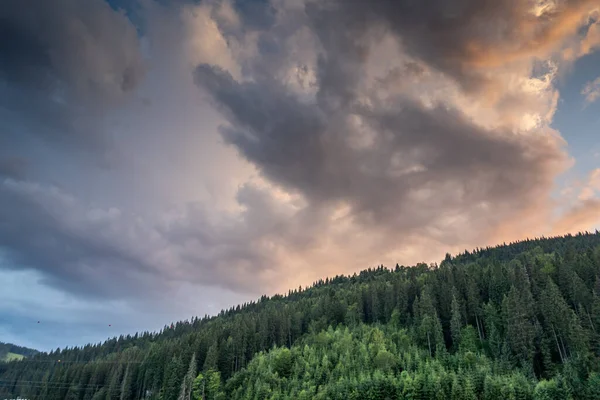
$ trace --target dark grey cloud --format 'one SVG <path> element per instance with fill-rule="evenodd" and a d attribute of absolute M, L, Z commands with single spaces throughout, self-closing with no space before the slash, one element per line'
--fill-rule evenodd
<path fill-rule="evenodd" d="M 259 168 L 265 177 L 290 191 L 303 193 L 313 207 L 339 202 L 351 205 L 356 215 L 369 225 L 379 225 L 397 230 L 416 230 L 447 214 L 474 212 L 474 207 L 485 203 L 488 208 L 509 212 L 522 209 L 538 196 L 540 188 L 547 189 L 564 156 L 548 139 L 538 136 L 517 136 L 508 131 L 489 131 L 476 125 L 457 109 L 440 106 L 428 109 L 414 101 L 401 97 L 381 107 L 367 107 L 354 104 L 329 115 L 316 105 L 304 105 L 277 83 L 238 83 L 227 73 L 215 67 L 203 65 L 196 70 L 196 82 L 208 91 L 231 125 L 222 129 L 223 138 L 238 149 L 240 153 Z M 374 134 L 373 142 L 366 148 L 354 148 L 349 138 L 359 130 L 346 117 L 360 117 Z M 324 86 L 334 94 L 340 86 L 352 88 L 352 82 L 333 81 Z M 482 209 L 480 217 L 488 213 Z"/>
<path fill-rule="evenodd" d="M 493 79 L 485 68 L 501 67 L 512 62 L 535 56 L 545 57 L 558 50 L 571 35 L 576 34 L 588 15 L 597 7 L 597 0 L 568 0 L 554 4 L 546 4 L 547 8 L 540 7 L 539 15 L 534 15 L 534 2 L 527 0 L 434 0 L 414 1 L 410 0 L 344 1 L 333 0 L 324 2 L 308 2 L 307 11 L 318 23 L 320 16 L 327 15 L 326 24 L 337 18 L 346 20 L 345 26 L 338 26 L 346 32 L 352 31 L 352 40 L 357 41 L 359 31 L 365 34 L 367 28 L 380 25 L 398 36 L 404 49 L 411 55 L 457 80 L 467 90 L 481 89 Z"/>
<path fill-rule="evenodd" d="M 135 290 L 144 290 L 145 284 L 154 272 L 147 262 L 136 255 L 137 249 L 128 247 L 133 243 L 116 226 L 119 211 L 83 208 L 76 199 L 54 188 L 28 182 L 5 179 L 0 184 L 0 245 L 3 257 L 2 267 L 15 270 L 32 269 L 42 271 L 49 284 L 61 287 L 70 292 L 85 296 L 118 297 L 126 294 L 135 295 Z M 129 234 L 135 236 L 136 227 L 131 225 Z M 132 288 L 130 283 L 137 280 L 141 285 Z"/>
<path fill-rule="evenodd" d="M 422 2 L 398 1 L 308 3 L 303 16 L 317 39 L 319 52 L 316 68 L 316 102 L 301 101 L 296 93 L 278 79 L 277 69 L 293 51 L 284 49 L 285 37 L 278 37 L 267 53 L 276 53 L 254 64 L 255 75 L 251 81 L 238 82 L 227 72 L 214 66 L 200 64 L 195 73 L 196 83 L 205 90 L 230 124 L 221 128 L 223 138 L 259 169 L 264 177 L 289 191 L 302 194 L 313 211 L 339 203 L 349 205 L 356 220 L 367 227 L 411 234 L 424 234 L 439 226 L 439 221 L 461 216 L 473 221 L 474 230 L 491 230 L 505 218 L 516 215 L 540 201 L 550 189 L 555 175 L 565 166 L 566 158 L 558 142 L 546 133 L 519 135 L 510 128 L 484 128 L 452 104 L 441 103 L 426 107 L 414 97 L 400 94 L 383 101 L 361 85 L 373 44 L 390 32 L 397 37 L 405 50 L 423 65 L 441 71 L 468 90 L 481 86 L 483 77 L 496 66 L 496 57 L 534 57 L 544 45 L 559 45 L 561 40 L 553 32 L 574 13 L 583 15 L 592 9 L 592 1 L 568 1 L 561 9 L 541 17 L 537 44 L 529 46 L 521 36 L 533 17 L 528 12 L 529 2 L 508 0 L 499 2 L 484 1 Z M 439 237 L 452 245 L 457 237 L 452 228 Z M 370 136 L 371 143 L 356 147 L 351 138 Z M 406 73 L 400 79 L 413 79 L 415 75 Z"/>
<path fill-rule="evenodd" d="M 0 3 L 0 111 L 3 117 L 2 130 L 16 139 L 23 135 L 56 138 L 74 142 L 83 141 L 103 131 L 99 118 L 105 110 L 118 104 L 138 85 L 145 72 L 136 30 L 124 13 L 113 9 L 105 0 L 94 0 L 83 2 L 75 0 L 7 0 Z"/>
<path fill-rule="evenodd" d="M 234 0 L 233 3 L 235 9 L 242 18 L 245 29 L 269 29 L 275 24 L 277 9 L 272 5 L 270 0 Z"/>
<path fill-rule="evenodd" d="M 44 284 L 84 298 L 111 300 L 139 298 L 158 298 L 178 289 L 184 283 L 221 287 L 243 293 L 259 294 L 261 290 L 256 285 L 256 280 L 271 288 L 280 271 L 272 271 L 273 276 L 269 278 L 260 275 L 278 263 L 278 252 L 285 250 L 299 250 L 314 246 L 316 239 L 312 233 L 325 223 L 314 215 L 296 214 L 275 200 L 269 191 L 249 184 L 239 189 L 237 201 L 245 210 L 239 215 L 219 214 L 199 203 L 191 203 L 178 209 L 176 214 L 170 215 L 165 212 L 157 218 L 145 218 L 115 209 L 102 209 L 87 205 L 57 187 L 5 178 L 0 184 L 0 268 L 13 271 L 32 270 L 41 274 Z"/>
<path fill-rule="evenodd" d="M 135 87 L 141 78 L 143 69 L 136 30 L 123 13 L 113 10 L 106 1 L 94 0 L 84 3 L 73 0 L 58 0 L 51 3 L 39 0 L 15 1 L 3 1 L 0 10 L 1 23 L 0 28 L 4 39 L 0 48 L 2 77 L 8 82 L 44 92 L 59 95 L 61 89 L 70 91 L 86 100 L 90 97 L 97 101 L 110 101 Z"/>

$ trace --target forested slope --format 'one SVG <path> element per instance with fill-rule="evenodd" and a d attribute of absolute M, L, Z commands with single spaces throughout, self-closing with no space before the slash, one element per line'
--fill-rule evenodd
<path fill-rule="evenodd" d="M 39 352 L 36 350 L 27 348 L 8 343 L 0 342 L 0 362 L 7 361 L 14 359 L 19 359 L 32 356 Z"/>
<path fill-rule="evenodd" d="M 526 241 L 447 257 L 440 265 L 370 269 L 350 277 L 337 277 L 318 282 L 309 289 L 291 291 L 285 296 L 276 296 L 227 310 L 214 317 L 181 322 L 158 333 L 148 333 L 111 339 L 101 344 L 37 355 L 27 360 L 0 365 L 0 398 L 19 395 L 31 399 L 151 399 L 174 400 L 193 398 L 222 399 L 599 399 L 600 395 L 600 233 Z"/>

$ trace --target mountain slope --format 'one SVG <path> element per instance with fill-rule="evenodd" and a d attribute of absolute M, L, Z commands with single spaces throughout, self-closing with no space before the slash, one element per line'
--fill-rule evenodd
<path fill-rule="evenodd" d="M 31 349 L 24 347 L 18 346 L 13 344 L 0 342 L 0 362 L 4 362 L 17 360 L 21 360 L 26 357 L 30 357 L 38 353 L 38 350 Z"/>
<path fill-rule="evenodd" d="M 158 333 L 145 333 L 108 340 L 104 343 L 38 355 L 24 361 L 0 365 L 0 393 L 32 399 L 171 399 L 204 397 L 208 399 L 286 399 L 487 398 L 599 398 L 600 380 L 597 374 L 600 356 L 600 233 L 518 242 L 445 258 L 439 267 L 422 264 L 410 268 L 397 266 L 393 271 L 381 267 L 348 277 L 344 276 L 317 282 L 310 289 L 290 291 L 286 296 L 263 297 L 259 300 L 221 313 L 216 317 L 181 322 Z"/>

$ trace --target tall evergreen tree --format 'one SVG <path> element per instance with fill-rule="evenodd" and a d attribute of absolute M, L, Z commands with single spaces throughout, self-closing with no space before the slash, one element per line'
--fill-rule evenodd
<path fill-rule="evenodd" d="M 450 328 L 453 344 L 456 349 L 460 343 L 460 338 L 461 332 L 463 325 L 463 319 L 460 304 L 458 298 L 458 294 L 455 289 L 453 291 L 451 307 L 451 315 Z"/>
<path fill-rule="evenodd" d="M 181 385 L 181 388 L 178 400 L 190 400 L 191 398 L 193 386 L 193 382 L 196 377 L 197 373 L 196 359 L 195 352 L 190 360 L 187 372 L 185 376 Z"/>
<path fill-rule="evenodd" d="M 182 378 L 184 373 L 183 366 L 180 356 L 173 356 L 166 369 L 165 374 L 164 385 L 162 391 L 162 400 L 177 400 L 180 392 Z"/>
<path fill-rule="evenodd" d="M 203 369 L 204 371 L 215 370 L 217 369 L 218 363 L 219 352 L 218 351 L 218 346 L 216 342 L 214 342 L 210 347 L 207 354 L 204 364 Z"/>
<path fill-rule="evenodd" d="M 535 332 L 532 310 L 528 306 L 528 300 L 526 296 L 519 292 L 517 288 L 513 286 L 503 302 L 503 310 L 505 325 L 506 341 L 514 357 L 520 361 L 522 365 L 529 366 L 533 359 Z"/>

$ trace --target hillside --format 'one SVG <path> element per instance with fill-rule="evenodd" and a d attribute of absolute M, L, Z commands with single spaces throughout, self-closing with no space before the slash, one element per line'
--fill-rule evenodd
<path fill-rule="evenodd" d="M 31 357 L 39 352 L 37 350 L 31 349 L 24 347 L 18 346 L 13 344 L 0 342 L 0 362 L 6 362 L 10 361 L 21 360 L 27 357 Z"/>
<path fill-rule="evenodd" d="M 122 400 L 153 399 L 394 399 L 600 399 L 600 233 L 525 241 L 446 257 L 439 265 L 369 269 L 350 276 L 340 276 L 315 283 L 311 288 L 291 290 L 287 295 L 268 297 L 221 312 L 218 316 L 180 322 L 157 333 L 147 332 L 108 340 L 101 344 L 37 354 L 23 361 L 0 364 L 0 398 L 21 396 L 30 399 L 118 399 Z"/>
<path fill-rule="evenodd" d="M 1 361 L 6 362 L 23 360 L 25 357 L 22 355 L 10 352 L 5 355 Z"/>

